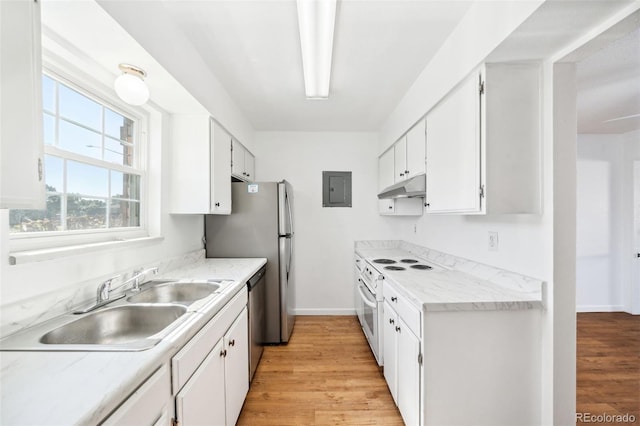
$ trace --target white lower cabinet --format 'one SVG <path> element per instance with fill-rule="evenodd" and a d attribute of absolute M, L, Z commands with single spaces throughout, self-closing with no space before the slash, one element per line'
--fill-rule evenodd
<path fill-rule="evenodd" d="M 172 375 L 176 409 L 175 421 L 182 426 L 199 425 L 235 425 L 249 388 L 248 342 L 247 290 L 243 289 L 210 321 L 192 339 L 172 360 Z"/>
<path fill-rule="evenodd" d="M 395 402 L 398 408 L 406 425 L 420 425 L 420 408 L 421 362 L 420 319 L 420 312 L 414 308 L 385 281 L 384 288 L 384 329 L 383 333 L 384 345 L 384 376 Z"/>
<path fill-rule="evenodd" d="M 101 425 L 121 425 L 142 426 L 140 425 L 166 426 L 171 425 L 172 401 L 170 389 L 170 375 L 168 365 L 162 365 L 159 369 L 138 388 L 117 410 L 104 421 Z"/>
<path fill-rule="evenodd" d="M 220 340 L 214 347 L 198 369 L 176 397 L 176 419 L 184 426 L 209 424 L 216 425 L 222 425 L 226 424 L 225 411 L 225 396 L 224 392 L 225 376 L 224 342 Z"/>

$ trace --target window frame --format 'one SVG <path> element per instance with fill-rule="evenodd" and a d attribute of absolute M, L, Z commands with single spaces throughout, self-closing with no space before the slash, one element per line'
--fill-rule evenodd
<path fill-rule="evenodd" d="M 140 226 L 128 227 L 18 233 L 8 232 L 11 251 L 23 251 L 54 248 L 94 243 L 131 240 L 150 236 L 149 225 L 149 163 L 148 159 L 150 118 L 147 110 L 125 104 L 115 96 L 112 90 L 99 81 L 91 79 L 87 76 L 80 74 L 79 70 L 62 69 L 51 63 L 44 62 L 42 73 L 88 98 L 134 121 L 134 157 L 133 166 L 125 166 L 99 159 L 95 159 L 61 149 L 54 145 L 48 145 L 42 140 L 45 155 L 52 155 L 73 161 L 78 161 L 84 164 L 106 168 L 120 172 L 140 175 Z"/>

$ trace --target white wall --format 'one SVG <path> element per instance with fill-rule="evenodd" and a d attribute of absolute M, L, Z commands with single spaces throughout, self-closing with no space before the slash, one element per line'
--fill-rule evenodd
<path fill-rule="evenodd" d="M 578 311 L 622 311 L 623 290 L 622 275 L 622 241 L 624 230 L 629 227 L 623 223 L 623 195 L 624 175 L 623 143 L 621 135 L 578 135 L 577 188 L 577 215 L 576 219 L 577 233 L 577 265 L 576 302 Z"/>
<path fill-rule="evenodd" d="M 636 131 L 625 134 L 606 134 L 578 135 L 577 188 L 577 262 L 576 303 L 578 312 L 626 311 L 633 312 L 633 299 L 638 287 L 633 268 L 637 261 L 635 256 L 637 243 L 634 236 L 634 161 L 640 160 L 640 132 Z"/>
<path fill-rule="evenodd" d="M 157 113 L 154 120 L 162 127 L 155 127 L 150 134 L 150 162 L 149 173 L 155 175 L 156 185 L 149 189 L 149 197 L 155 197 L 160 207 L 160 235 L 164 240 L 149 245 L 132 247 L 107 248 L 82 254 L 54 258 L 47 260 L 14 265 L 9 265 L 8 260 L 9 237 L 8 210 L 0 210 L 0 237 L 3 259 L 0 263 L 0 287 L 1 335 L 13 331 L 12 322 L 21 322 L 28 323 L 41 316 L 45 317 L 63 312 L 72 308 L 65 299 L 84 300 L 88 301 L 95 297 L 95 290 L 100 281 L 115 274 L 130 274 L 134 268 L 157 263 L 162 260 L 202 248 L 203 218 L 198 216 L 173 216 L 168 214 L 169 207 L 168 182 L 171 177 L 169 167 L 169 152 L 171 141 L 169 137 L 169 117 L 165 114 L 160 125 L 161 114 Z M 51 305 L 42 307 L 42 300 L 49 301 Z"/>
<path fill-rule="evenodd" d="M 183 87 L 156 61 L 99 6 L 93 2 L 81 2 L 70 14 L 68 5 L 48 2 L 43 14 L 43 23 L 46 27 L 44 45 L 48 59 L 55 61 L 58 66 L 72 64 L 79 69 L 71 71 L 72 75 L 98 88 L 99 93 L 115 97 L 112 87 L 114 75 L 111 69 L 114 56 L 122 55 L 137 64 L 144 63 L 156 72 L 148 78 L 166 90 L 152 90 L 149 110 L 150 118 L 148 175 L 152 184 L 147 190 L 154 217 L 150 235 L 163 237 L 160 241 L 135 247 L 104 248 L 82 254 L 64 256 L 42 261 L 11 265 L 8 261 L 10 247 L 8 210 L 0 211 L 0 336 L 14 331 L 22 325 L 73 309 L 73 303 L 94 298 L 97 285 L 106 278 L 115 274 L 130 274 L 134 268 L 151 265 L 202 248 L 203 220 L 201 215 L 169 215 L 169 183 L 172 178 L 170 167 L 171 149 L 183 149 L 171 140 L 170 115 L 165 112 L 188 113 L 207 110 L 251 147 L 253 130 L 246 118 L 215 79 L 217 91 L 200 94 L 192 84 L 191 89 L 202 98 L 197 100 Z M 172 54 L 181 49 L 173 50 L 167 45 L 164 54 Z M 198 74 L 198 78 L 209 78 L 208 74 Z M 87 22 L 94 31 L 87 32 Z M 196 72 L 204 72 L 200 65 Z"/>
<path fill-rule="evenodd" d="M 294 274 L 296 289 L 296 306 L 298 314 L 354 314 L 353 253 L 355 240 L 389 239 L 395 237 L 384 220 L 377 214 L 377 133 L 291 132 L 255 132 L 256 174 L 261 181 L 274 181 L 284 179 L 290 181 L 294 189 L 294 213 L 295 229 L 294 252 Z M 352 171 L 352 208 L 322 208 L 322 171 Z"/>
<path fill-rule="evenodd" d="M 640 129 L 622 135 L 623 152 L 622 156 L 624 160 L 623 169 L 622 210 L 622 220 L 626 225 L 622 235 L 622 269 L 623 293 L 622 299 L 624 311 L 640 315 L 640 258 L 636 257 L 640 250 Z"/>

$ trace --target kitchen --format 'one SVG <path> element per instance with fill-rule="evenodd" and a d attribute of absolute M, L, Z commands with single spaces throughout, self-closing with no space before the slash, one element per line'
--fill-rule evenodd
<path fill-rule="evenodd" d="M 8 213 L 2 209 L 2 258 L 17 257 L 16 265 L 1 264 L 3 336 L 48 309 L 60 312 L 94 296 L 96 284 L 107 277 L 201 250 L 204 222 L 202 216 L 171 214 L 170 189 L 176 182 L 171 170 L 171 153 L 176 151 L 163 120 L 174 113 L 211 115 L 256 156 L 256 177 L 261 181 L 289 180 L 295 190 L 296 244 L 294 273 L 297 286 L 296 307 L 298 315 L 329 314 L 354 314 L 353 265 L 354 240 L 401 240 L 554 283 L 548 298 L 554 314 L 542 318 L 547 339 L 543 341 L 543 425 L 572 423 L 575 398 L 572 388 L 575 357 L 568 348 L 554 344 L 554 335 L 575 339 L 575 306 L 571 252 L 572 224 L 571 187 L 571 160 L 560 157 L 562 145 L 553 142 L 554 121 L 549 108 L 557 93 L 546 85 L 544 100 L 542 213 L 534 215 L 424 215 L 419 218 L 379 216 L 378 211 L 378 157 L 482 61 L 545 58 L 543 81 L 551 81 L 552 64 L 587 41 L 589 31 L 602 32 L 635 13 L 637 2 L 615 2 L 584 10 L 574 4 L 559 12 L 553 2 L 504 3 L 493 8 L 481 2 L 451 12 L 449 27 L 433 44 L 431 61 L 421 56 L 395 96 L 384 91 L 398 82 L 386 81 L 374 88 L 364 86 L 358 96 L 371 92 L 392 105 L 380 105 L 375 102 L 356 104 L 352 110 L 373 111 L 370 120 L 349 127 L 350 115 L 338 116 L 330 100 L 305 106 L 301 72 L 296 43 L 287 44 L 287 69 L 295 70 L 299 82 L 290 86 L 296 100 L 285 116 L 299 109 L 305 114 L 290 124 L 269 116 L 269 105 L 259 105 L 252 93 L 245 94 L 226 76 L 224 85 L 208 65 L 198 47 L 189 43 L 183 28 L 169 18 L 173 10 L 153 10 L 152 3 L 84 2 L 72 9 L 44 4 L 51 19 L 42 44 L 50 52 L 59 52 L 57 66 L 69 60 L 97 80 L 114 80 L 117 62 L 130 62 L 144 67 L 154 102 L 166 112 L 150 112 L 149 178 L 160 183 L 149 187 L 149 203 L 159 215 L 149 217 L 149 238 L 112 247 L 92 247 L 45 255 L 13 247 L 8 234 Z M 352 208 L 321 208 L 321 171 L 346 170 L 353 172 Z M 529 53 L 525 47 L 535 29 L 556 13 L 561 16 L 584 13 L 568 34 L 537 38 Z M 357 16 L 357 2 L 341 2 L 338 21 Z M 279 89 L 259 76 L 238 77 L 245 85 L 256 84 L 266 91 Z M 270 16 L 267 8 L 247 19 L 251 25 L 263 25 L 258 33 L 273 31 L 268 19 L 260 20 L 254 16 Z M 296 32 L 295 3 L 285 5 L 292 19 L 282 37 Z M 499 232 L 499 250 L 487 250 L 487 231 Z M 353 54 L 351 49 L 336 46 L 336 62 Z M 566 160 L 566 175 L 552 169 Z M 213 27 L 224 31 L 224 12 Z M 111 35 L 95 40 L 85 35 L 92 32 Z M 243 47 L 231 45 L 222 55 L 240 51 Z M 399 16 L 394 28 L 402 29 L 403 21 Z M 352 77 L 343 84 L 356 84 Z M 331 84 L 340 89 L 339 79 Z M 416 52 L 426 47 L 417 44 Z"/>

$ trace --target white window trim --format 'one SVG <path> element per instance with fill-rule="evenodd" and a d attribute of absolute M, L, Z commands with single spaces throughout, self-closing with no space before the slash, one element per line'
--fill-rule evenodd
<path fill-rule="evenodd" d="M 138 156 L 135 163 L 144 171 L 141 177 L 141 198 L 140 227 L 33 233 L 9 233 L 10 263 L 14 264 L 32 261 L 39 261 L 77 254 L 84 252 L 115 247 L 153 243 L 163 239 L 160 235 L 151 235 L 150 229 L 156 229 L 159 233 L 159 217 L 149 218 L 150 212 L 159 212 L 159 206 L 150 206 L 149 185 L 149 136 L 151 122 L 150 112 L 142 108 L 135 108 L 122 103 L 115 95 L 112 89 L 103 82 L 98 81 L 80 70 L 65 66 L 58 66 L 45 57 L 43 61 L 43 72 L 88 97 L 106 106 L 125 113 L 137 122 Z M 114 169 L 125 168 L 114 165 Z M 68 157 L 74 156 L 64 154 Z"/>

